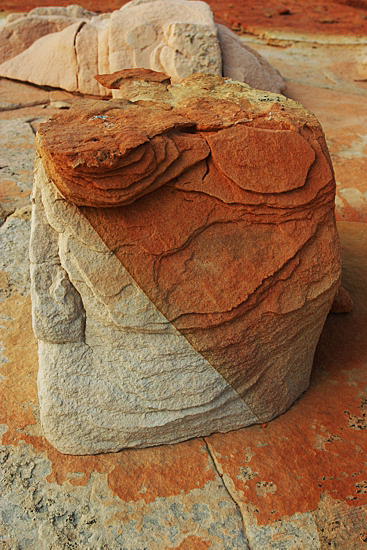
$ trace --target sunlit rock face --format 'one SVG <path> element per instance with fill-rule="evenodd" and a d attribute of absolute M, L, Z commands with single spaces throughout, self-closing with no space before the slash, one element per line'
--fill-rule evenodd
<path fill-rule="evenodd" d="M 314 116 L 300 105 L 275 94 L 256 91 L 243 84 L 214 75 L 194 75 L 173 86 L 165 76 L 146 71 L 124 72 L 98 77 L 99 82 L 118 90 L 123 99 L 82 101 L 42 125 L 39 131 L 31 247 L 34 329 L 40 341 L 39 393 L 42 423 L 47 437 L 61 452 L 83 454 L 169 443 L 267 421 L 282 413 L 307 389 L 315 347 L 340 282 L 339 244 L 334 222 L 334 177 L 322 129 Z"/>
<path fill-rule="evenodd" d="M 98 73 L 107 73 L 130 68 L 144 68 L 165 72 L 175 83 L 194 73 L 216 74 L 230 77 L 260 89 L 276 92 L 283 92 L 286 86 L 281 76 L 262 56 L 246 45 L 232 32 L 221 25 L 216 25 L 209 5 L 201 1 L 175 0 L 134 0 L 115 11 L 98 15 L 76 5 L 67 7 L 37 8 L 26 14 L 10 14 L 5 24 L 0 30 L 0 76 L 92 95 L 116 95 L 98 84 L 92 77 Z"/>

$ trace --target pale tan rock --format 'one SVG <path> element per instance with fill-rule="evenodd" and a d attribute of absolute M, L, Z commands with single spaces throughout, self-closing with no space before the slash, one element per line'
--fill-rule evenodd
<path fill-rule="evenodd" d="M 20 14 L 22 17 L 8 18 L 5 24 L 0 27 L 0 59 L 2 63 L 13 58 L 30 47 L 35 41 L 44 36 L 61 31 L 72 24 L 77 22 L 78 19 L 56 15 L 52 15 L 48 17 L 35 15 L 31 16 L 24 14 Z"/>
<path fill-rule="evenodd" d="M 356 80 L 367 80 L 367 55 L 363 55 L 365 56 L 361 56 L 361 57 L 357 63 L 356 70 L 357 68 L 357 76 Z"/>
<path fill-rule="evenodd" d="M 100 94 L 100 86 L 93 78 L 98 68 L 98 31 L 96 26 L 88 23 L 83 25 L 76 35 L 75 46 L 77 61 L 78 90 L 82 92 L 98 95 Z"/>
<path fill-rule="evenodd" d="M 218 37 L 222 54 L 222 64 L 223 62 L 222 74 L 240 82 L 244 82 L 254 88 L 279 93 L 285 92 L 286 87 L 285 82 L 277 70 L 272 67 L 268 61 L 253 49 L 247 45 L 237 36 L 233 32 L 223 25 L 217 24 L 218 33 Z"/>
<path fill-rule="evenodd" d="M 68 109 L 70 108 L 72 104 L 66 101 L 58 100 L 54 101 L 51 101 L 49 105 L 51 108 L 60 109 Z"/>
<path fill-rule="evenodd" d="M 109 55 L 109 44 L 108 40 L 109 34 L 109 24 L 110 14 L 104 14 L 98 17 L 99 24 L 97 25 L 98 41 L 97 39 L 98 55 L 98 74 L 102 74 L 110 72 Z M 111 95 L 103 86 L 99 86 L 99 91 L 101 95 Z"/>
<path fill-rule="evenodd" d="M 42 7 L 38 7 L 33 9 L 29 12 L 29 16 L 60 16 L 70 18 L 89 19 L 96 14 L 83 8 L 82 6 L 76 4 L 72 4 L 65 7 L 57 6 Z"/>
<path fill-rule="evenodd" d="M 112 13 L 111 18 L 109 40 L 109 52 L 110 72 L 131 67 L 142 67 L 164 72 L 176 82 L 195 72 L 221 74 L 221 56 L 217 36 L 216 28 L 210 8 L 205 2 L 180 0 L 169 1 L 163 0 L 157 0 L 141 4 L 128 3 L 119 10 Z"/>
<path fill-rule="evenodd" d="M 121 97 L 120 90 L 110 92 L 95 82 L 93 76 L 97 74 L 105 74 L 128 68 L 145 68 L 166 73 L 175 84 L 192 73 L 215 74 L 229 76 L 257 88 L 279 92 L 286 88 L 280 75 L 258 54 L 245 45 L 230 30 L 215 24 L 209 5 L 202 1 L 174 0 L 151 0 L 144 2 L 129 2 L 119 10 L 97 16 L 78 6 L 37 8 L 24 17 L 11 18 L 0 32 L 0 55 L 5 62 L 0 65 L 0 76 L 62 88 L 87 94 Z M 82 23 L 75 31 L 64 32 L 64 27 L 74 25 L 78 22 Z M 64 47 L 67 53 L 65 61 L 60 53 Z"/>
<path fill-rule="evenodd" d="M 66 7 L 42 7 L 36 8 L 27 13 L 11 13 L 6 17 L 5 24 L 0 27 L 0 59 L 2 63 L 14 57 L 32 45 L 37 40 L 43 36 L 60 31 L 68 26 L 81 20 L 87 21 L 95 14 L 86 10 L 78 5 L 71 5 Z"/>
<path fill-rule="evenodd" d="M 4 24 L 6 25 L 15 21 L 16 20 L 27 16 L 29 14 L 26 12 L 18 12 L 16 13 L 9 13 L 5 19 L 5 20 Z"/>
<path fill-rule="evenodd" d="M 77 76 L 78 70 L 77 59 L 74 45 L 78 31 L 82 28 L 83 22 L 77 22 L 67 27 L 62 31 L 44 36 L 35 41 L 29 48 L 14 58 L 4 63 L 0 67 L 0 75 L 6 77 L 30 82 L 36 84 L 42 85 L 46 84 L 53 87 L 62 88 L 68 91 L 78 91 L 78 81 Z"/>

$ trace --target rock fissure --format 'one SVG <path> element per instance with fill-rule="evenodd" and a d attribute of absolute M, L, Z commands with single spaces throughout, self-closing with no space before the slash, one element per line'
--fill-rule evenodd
<path fill-rule="evenodd" d="M 76 90 L 79 90 L 79 78 L 80 66 L 76 44 L 77 42 L 77 37 L 80 32 L 87 22 L 83 21 L 82 21 L 79 26 L 76 30 L 73 41 L 73 47 L 76 64 L 77 68 L 75 78 L 76 76 Z"/>
<path fill-rule="evenodd" d="M 202 438 L 205 444 L 206 450 L 210 458 L 214 468 L 224 487 L 226 492 L 231 500 L 234 504 L 238 513 L 241 518 L 243 533 L 245 539 L 249 550 L 252 550 L 247 536 L 246 529 L 246 521 L 245 516 L 242 510 L 240 502 L 236 498 L 235 491 L 231 491 L 231 485 L 226 483 L 227 475 L 224 473 L 222 468 L 215 455 L 215 451 L 211 449 L 210 445 L 205 437 Z"/>

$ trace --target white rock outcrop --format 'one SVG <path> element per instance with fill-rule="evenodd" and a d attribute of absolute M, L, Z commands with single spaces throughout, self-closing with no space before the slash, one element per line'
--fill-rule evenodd
<path fill-rule="evenodd" d="M 285 90 L 285 83 L 278 72 L 256 52 L 246 45 L 230 30 L 214 23 L 213 15 L 208 4 L 194 0 L 133 0 L 115 12 L 98 15 L 88 12 L 79 6 L 70 6 L 66 8 L 38 8 L 20 17 L 10 16 L 0 33 L 0 58 L 4 61 L 0 66 L 0 76 L 92 95 L 111 95 L 111 91 L 105 89 L 94 80 L 93 75 L 109 73 L 128 68 L 146 68 L 165 73 L 171 77 L 172 82 L 179 82 L 192 73 L 216 74 L 230 77 L 260 89 L 279 93 Z"/>

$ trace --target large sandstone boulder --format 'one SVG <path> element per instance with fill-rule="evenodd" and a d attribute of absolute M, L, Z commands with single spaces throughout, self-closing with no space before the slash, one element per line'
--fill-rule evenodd
<path fill-rule="evenodd" d="M 34 330 L 40 342 L 39 392 L 42 423 L 47 437 L 61 452 L 81 454 L 176 442 L 187 438 L 268 421 L 286 410 L 308 386 L 315 347 L 340 281 L 339 243 L 334 220 L 335 181 L 322 129 L 312 114 L 293 101 L 217 76 L 192 75 L 179 84 L 171 86 L 163 76 L 140 71 L 133 86 L 130 72 L 100 79 L 120 88 L 122 95 L 131 99 L 83 100 L 39 127 L 31 250 Z"/>
<path fill-rule="evenodd" d="M 66 8 L 38 8 L 20 17 L 11 16 L 0 32 L 0 58 L 3 62 L 0 66 L 0 76 L 30 82 L 36 84 L 63 88 L 69 91 L 95 95 L 112 94 L 108 91 L 91 78 L 98 73 L 109 73 L 128 68 L 144 68 L 165 72 L 176 83 L 193 73 L 216 74 L 235 78 L 257 88 L 277 92 L 284 92 L 285 84 L 279 73 L 256 52 L 243 44 L 237 36 L 225 27 L 215 24 L 209 5 L 201 1 L 175 0 L 134 0 L 110 14 L 95 15 L 78 6 L 70 6 Z"/>

